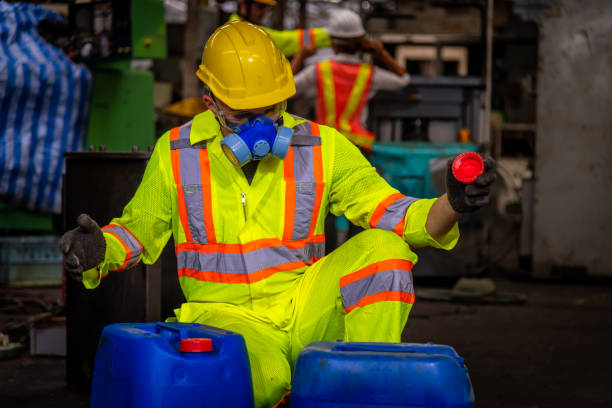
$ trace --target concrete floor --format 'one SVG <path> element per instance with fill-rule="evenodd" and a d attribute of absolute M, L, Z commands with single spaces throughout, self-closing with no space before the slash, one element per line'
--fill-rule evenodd
<path fill-rule="evenodd" d="M 612 376 L 609 371 L 612 358 L 612 293 L 610 285 L 581 284 L 540 283 L 496 280 L 498 290 L 526 294 L 528 299 L 525 305 L 487 305 L 467 306 L 444 303 L 416 302 L 402 340 L 412 342 L 430 341 L 453 346 L 466 361 L 475 393 L 477 407 L 517 408 L 580 407 L 612 407 Z"/>
<path fill-rule="evenodd" d="M 433 342 L 452 345 L 466 360 L 476 397 L 476 407 L 519 408 L 612 407 L 612 376 L 609 371 L 612 360 L 612 288 L 609 284 L 543 283 L 498 278 L 496 282 L 498 291 L 522 293 L 529 297 L 525 305 L 470 305 L 417 300 L 404 333 L 404 342 Z M 18 359 L 0 361 L 0 408 L 16 407 L 20 408 L 41 407 L 53 408 L 88 407 L 88 396 L 77 393 L 65 387 L 65 361 L 61 358 L 32 358 L 26 355 Z M 417 282 L 417 291 L 425 287 Z"/>

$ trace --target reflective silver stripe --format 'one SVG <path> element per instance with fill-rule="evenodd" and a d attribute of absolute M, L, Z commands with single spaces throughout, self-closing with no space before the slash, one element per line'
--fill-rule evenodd
<path fill-rule="evenodd" d="M 296 146 L 306 146 L 321 145 L 321 141 L 320 137 L 309 135 L 296 134 L 294 133 L 292 137 L 291 144 L 291 145 Z"/>
<path fill-rule="evenodd" d="M 407 270 L 394 269 L 382 271 L 364 277 L 341 288 L 341 294 L 343 302 L 345 308 L 348 308 L 360 302 L 364 297 L 388 291 L 398 291 L 412 294 L 414 291 L 411 272 Z"/>
<path fill-rule="evenodd" d="M 196 270 L 202 272 L 213 272 L 233 274 L 249 274 L 262 270 L 289 263 L 299 262 L 310 263 L 312 257 L 318 258 L 323 257 L 325 251 L 323 242 L 307 244 L 304 248 L 295 249 L 291 249 L 285 246 L 273 247 L 267 247 L 243 253 L 230 253 L 216 252 L 206 253 L 182 250 L 177 252 L 177 265 L 179 269 L 184 268 Z"/>
<path fill-rule="evenodd" d="M 293 132 L 294 130 L 293 137 L 301 138 L 310 138 L 321 139 L 318 137 L 312 135 L 311 125 L 309 121 L 296 115 L 290 114 L 291 117 L 296 121 L 303 121 L 303 122 L 293 127 Z M 313 145 L 308 143 L 307 145 Z"/>
<path fill-rule="evenodd" d="M 170 145 L 171 150 L 180 149 L 191 147 L 191 144 L 189 138 L 185 139 L 171 140 Z"/>
<path fill-rule="evenodd" d="M 192 121 L 180 127 L 178 143 L 179 147 L 180 174 L 186 208 L 189 227 L 193 241 L 197 243 L 208 243 L 207 238 L 203 210 L 204 209 L 203 202 L 200 155 L 201 146 L 192 146 L 189 142 Z"/>
<path fill-rule="evenodd" d="M 403 220 L 410 205 L 419 199 L 411 197 L 402 197 L 391 204 L 387 208 L 375 227 L 381 229 L 393 231 L 395 226 Z"/>
<path fill-rule="evenodd" d="M 311 40 L 310 36 L 311 32 L 311 29 L 304 29 L 303 32 L 303 36 L 302 34 L 303 41 L 302 48 L 311 44 Z"/>
<path fill-rule="evenodd" d="M 293 155 L 294 177 L 296 183 L 294 224 L 291 240 L 298 240 L 306 238 L 310 229 L 316 196 L 316 185 L 314 177 L 314 163 L 313 150 L 312 146 L 293 146 Z M 310 122 L 304 122 L 294 129 L 295 134 L 299 137 L 312 135 Z"/>
<path fill-rule="evenodd" d="M 140 244 L 130 232 L 126 229 L 120 226 L 105 227 L 102 231 L 113 234 L 121 240 L 129 250 L 131 253 L 127 253 L 127 263 L 124 269 L 128 269 L 134 266 L 137 262 L 142 252 L 142 248 Z"/>

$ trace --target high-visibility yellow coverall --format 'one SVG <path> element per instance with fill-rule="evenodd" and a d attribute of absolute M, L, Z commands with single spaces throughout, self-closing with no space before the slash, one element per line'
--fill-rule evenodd
<path fill-rule="evenodd" d="M 247 345 L 252 371 L 256 406 L 272 406 L 289 391 L 292 369 L 300 350 L 310 342 L 327 340 L 398 342 L 414 300 L 411 270 L 417 258 L 408 245 L 453 248 L 458 238 L 457 225 L 438 243 L 425 230 L 426 217 L 435 199 L 417 199 L 404 196 L 388 185 L 352 143 L 334 129 L 284 114 L 284 125 L 294 129 L 292 144 L 284 161 L 270 156 L 260 162 L 250 185 L 242 170 L 231 163 L 221 149 L 222 132 L 212 112 L 206 110 L 187 124 L 166 133 L 158 140 L 139 187 L 120 218 L 113 219 L 103 230 L 107 246 L 105 259 L 98 270 L 85 271 L 84 280 L 86 287 L 93 288 L 111 271 L 129 268 L 141 260 L 149 264 L 156 261 L 172 233 L 176 247 L 179 280 L 187 301 L 175 311 L 177 321 L 207 324 L 243 334 Z M 329 255 L 324 256 L 324 220 L 328 211 L 346 217 L 367 230 L 355 236 Z"/>
<path fill-rule="evenodd" d="M 282 53 L 289 58 L 295 55 L 307 45 L 311 44 L 318 48 L 327 48 L 331 47 L 331 38 L 323 28 L 302 29 L 288 30 L 277 30 L 264 26 L 259 26 L 268 33 Z M 240 20 L 239 14 L 233 13 L 229 18 L 228 22 Z"/>

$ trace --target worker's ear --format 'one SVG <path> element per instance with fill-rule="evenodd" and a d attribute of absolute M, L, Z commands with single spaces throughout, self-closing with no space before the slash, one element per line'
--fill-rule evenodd
<path fill-rule="evenodd" d="M 215 104 L 214 104 L 211 96 L 204 94 L 206 95 L 202 95 L 202 100 L 206 107 L 216 115 L 217 115 Z"/>

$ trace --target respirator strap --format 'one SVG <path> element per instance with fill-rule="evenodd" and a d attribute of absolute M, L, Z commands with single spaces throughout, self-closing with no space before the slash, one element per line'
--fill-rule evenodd
<path fill-rule="evenodd" d="M 227 125 L 227 122 L 223 114 L 223 111 L 221 110 L 216 102 L 216 98 L 211 94 L 210 96 L 211 96 L 212 103 L 217 113 L 215 116 L 215 118 L 221 127 L 233 132 L 236 130 Z"/>

